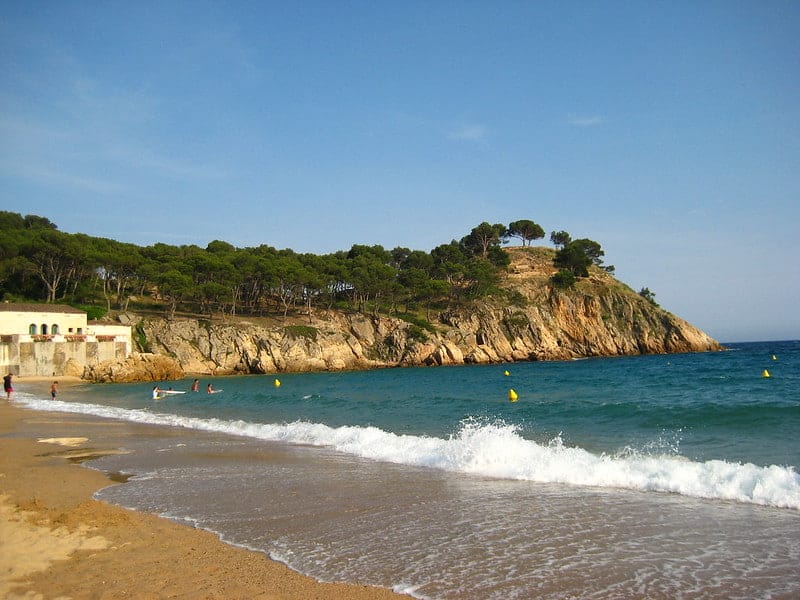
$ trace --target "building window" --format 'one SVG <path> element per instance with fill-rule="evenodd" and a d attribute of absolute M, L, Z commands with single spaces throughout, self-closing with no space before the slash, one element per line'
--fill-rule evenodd
<path fill-rule="evenodd" d="M 41 334 L 43 335 L 47 335 L 48 333 L 48 325 L 46 324 L 42 324 L 41 327 Z"/>
<path fill-rule="evenodd" d="M 77 330 L 77 334 L 80 335 L 84 334 L 83 333 L 83 328 L 80 328 L 80 326 Z"/>
<path fill-rule="evenodd" d="M 37 328 L 36 324 L 33 324 L 33 323 L 29 325 L 29 334 L 32 335 L 36 335 L 37 333 Z"/>
<path fill-rule="evenodd" d="M 58 324 L 53 324 L 51 328 L 51 333 L 54 335 L 58 335 L 59 333 L 59 328 Z"/>

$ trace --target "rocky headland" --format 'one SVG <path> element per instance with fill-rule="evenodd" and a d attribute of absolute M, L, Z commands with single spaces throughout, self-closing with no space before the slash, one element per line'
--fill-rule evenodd
<path fill-rule="evenodd" d="M 500 284 L 503 292 L 470 304 L 431 313 L 431 320 L 420 327 L 419 319 L 406 320 L 399 317 L 328 310 L 282 318 L 167 318 L 127 314 L 122 317 L 134 326 L 140 351 L 124 362 L 104 363 L 84 372 L 84 378 L 94 381 L 170 380 L 187 374 L 212 375 L 349 370 L 407 366 L 472 364 L 646 354 L 711 351 L 722 350 L 719 343 L 697 328 L 646 299 L 604 271 L 595 267 L 572 288 L 560 289 L 551 285 L 553 250 L 546 248 L 508 248 L 512 261 Z"/>

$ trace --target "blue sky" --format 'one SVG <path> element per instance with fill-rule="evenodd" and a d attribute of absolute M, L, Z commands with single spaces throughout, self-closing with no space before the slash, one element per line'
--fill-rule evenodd
<path fill-rule="evenodd" d="M 1 0 L 0 13 L 0 209 L 49 217 L 60 229 L 136 243 L 205 244 L 217 238 L 241 247 L 263 244 L 323 254 L 361 243 L 426 250 L 464 236 L 478 223 L 533 219 L 548 232 L 559 230 L 600 242 L 618 277 L 636 290 L 647 286 L 661 305 L 723 341 L 800 338 L 800 271 L 795 251 L 800 215 L 800 3 L 794 1 L 620 2 L 472 1 L 388 2 L 12 2 Z"/>

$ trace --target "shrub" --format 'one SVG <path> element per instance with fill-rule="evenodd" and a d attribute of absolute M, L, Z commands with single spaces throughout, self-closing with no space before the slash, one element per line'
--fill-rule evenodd
<path fill-rule="evenodd" d="M 504 322 L 509 329 L 517 329 L 515 330 L 523 329 L 529 326 L 530 322 L 527 315 L 523 312 L 519 312 L 509 315 L 504 318 Z"/>
<path fill-rule="evenodd" d="M 99 306 L 89 305 L 73 304 L 72 307 L 87 312 L 87 320 L 99 320 L 103 318 L 107 312 L 105 308 Z"/>
<path fill-rule="evenodd" d="M 309 326 L 299 325 L 289 325 L 284 328 L 287 334 L 296 339 L 300 337 L 311 340 L 317 340 L 318 329 Z"/>
<path fill-rule="evenodd" d="M 522 308 L 526 307 L 529 303 L 527 298 L 522 293 L 517 290 L 509 290 L 506 295 L 509 303 L 514 306 Z"/>
<path fill-rule="evenodd" d="M 427 333 L 421 328 L 415 324 L 411 324 L 407 331 L 407 339 L 412 342 L 424 342 L 429 339 Z"/>
<path fill-rule="evenodd" d="M 551 280 L 554 285 L 559 288 L 568 288 L 573 286 L 576 281 L 576 277 L 570 270 L 562 269 L 558 272 L 552 276 Z"/>
<path fill-rule="evenodd" d="M 427 320 L 416 316 L 411 314 L 398 314 L 397 317 L 417 327 L 428 331 L 435 334 L 436 330 L 435 327 Z"/>
<path fill-rule="evenodd" d="M 152 352 L 151 348 L 144 332 L 143 326 L 141 324 L 137 324 L 135 328 L 136 334 L 136 340 L 137 344 L 142 352 L 147 353 Z"/>
<path fill-rule="evenodd" d="M 659 306 L 655 299 L 655 294 L 646 287 L 644 287 L 637 293 L 642 297 L 654 306 L 658 307 Z"/>

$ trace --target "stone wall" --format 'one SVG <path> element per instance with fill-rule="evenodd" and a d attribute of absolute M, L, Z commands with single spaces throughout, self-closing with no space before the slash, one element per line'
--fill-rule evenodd
<path fill-rule="evenodd" d="M 89 340 L 83 341 L 72 341 L 66 338 L 52 338 L 39 341 L 34 340 L 24 341 L 31 336 L 3 336 L 0 342 L 0 371 L 23 377 L 30 376 L 50 377 L 61 376 L 82 376 L 85 367 L 93 366 L 106 361 L 126 358 L 128 348 L 125 341 L 106 340 L 100 341 Z"/>

